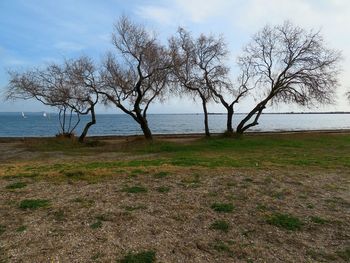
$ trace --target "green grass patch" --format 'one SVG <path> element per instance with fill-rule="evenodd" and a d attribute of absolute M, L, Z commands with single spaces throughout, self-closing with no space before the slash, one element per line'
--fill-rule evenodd
<path fill-rule="evenodd" d="M 69 171 L 61 171 L 62 174 L 67 177 L 72 178 L 79 178 L 84 176 L 86 174 L 83 171 L 79 170 L 73 170 Z"/>
<path fill-rule="evenodd" d="M 233 211 L 235 208 L 233 204 L 229 203 L 215 203 L 211 205 L 211 207 L 215 212 L 224 213 L 229 213 L 233 212 Z"/>
<path fill-rule="evenodd" d="M 141 204 L 141 205 L 129 206 L 125 206 L 121 207 L 123 208 L 127 211 L 132 212 L 130 211 L 141 210 L 146 209 L 147 207 L 146 205 Z"/>
<path fill-rule="evenodd" d="M 19 189 L 23 188 L 27 186 L 27 184 L 23 182 L 14 182 L 16 183 L 12 183 L 6 186 L 6 189 L 12 189 L 10 190 L 15 189 Z"/>
<path fill-rule="evenodd" d="M 226 243 L 220 240 L 214 240 L 216 241 L 212 243 L 212 248 L 218 252 L 223 253 L 225 253 L 232 257 L 234 254 L 229 245 Z"/>
<path fill-rule="evenodd" d="M 311 222 L 315 223 L 316 224 L 320 224 L 322 225 L 328 223 L 328 220 L 322 218 L 317 216 L 311 216 L 310 218 Z"/>
<path fill-rule="evenodd" d="M 90 225 L 90 228 L 93 229 L 97 229 L 102 227 L 102 221 L 100 220 L 98 220 L 96 221 Z"/>
<path fill-rule="evenodd" d="M 154 251 L 148 250 L 150 251 L 144 251 L 136 253 L 131 253 L 131 252 L 128 254 L 123 258 L 117 261 L 117 262 L 122 263 L 152 263 L 156 262 L 156 252 Z"/>
<path fill-rule="evenodd" d="M 95 218 L 96 221 L 90 225 L 90 228 L 95 229 L 101 228 L 103 224 L 103 222 L 110 221 L 112 220 L 105 214 L 99 214 L 101 215 L 96 215 Z"/>
<path fill-rule="evenodd" d="M 164 171 L 160 171 L 162 172 L 159 172 L 153 175 L 154 178 L 160 179 L 168 176 L 169 174 L 169 172 Z"/>
<path fill-rule="evenodd" d="M 21 225 L 23 226 L 18 226 L 20 227 L 16 228 L 16 232 L 20 232 L 19 233 L 23 232 L 27 230 L 27 227 L 25 225 Z"/>
<path fill-rule="evenodd" d="M 274 226 L 288 230 L 294 231 L 296 230 L 300 230 L 303 224 L 300 219 L 294 216 L 287 214 L 277 213 L 273 213 L 266 221 L 267 223 Z"/>
<path fill-rule="evenodd" d="M 210 229 L 219 230 L 224 232 L 227 233 L 230 227 L 228 223 L 226 221 L 222 220 L 217 220 L 215 221 L 210 225 Z"/>
<path fill-rule="evenodd" d="M 133 175 L 137 176 L 136 175 L 148 174 L 148 171 L 141 169 L 135 169 L 131 170 L 130 174 Z"/>
<path fill-rule="evenodd" d="M 50 205 L 50 201 L 45 199 L 24 199 L 26 200 L 22 200 L 19 205 L 19 208 L 24 209 L 32 209 L 32 210 L 40 208 L 47 207 Z"/>
<path fill-rule="evenodd" d="M 0 235 L 2 235 L 6 230 L 6 226 L 4 225 L 0 225 Z"/>
<path fill-rule="evenodd" d="M 156 188 L 157 192 L 162 193 L 168 193 L 170 191 L 170 187 L 163 186 L 161 187 Z"/>
<path fill-rule="evenodd" d="M 142 186 L 132 186 L 130 187 L 126 187 L 122 189 L 123 192 L 132 193 L 144 193 L 148 192 L 148 189 L 146 187 Z"/>
<path fill-rule="evenodd" d="M 346 262 L 350 262 L 350 247 L 348 247 L 342 250 L 339 250 L 335 253 Z"/>

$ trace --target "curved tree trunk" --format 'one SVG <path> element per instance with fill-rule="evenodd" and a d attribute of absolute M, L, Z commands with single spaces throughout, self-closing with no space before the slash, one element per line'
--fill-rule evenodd
<path fill-rule="evenodd" d="M 204 115 L 204 122 L 205 130 L 205 134 L 208 138 L 210 135 L 208 119 L 208 115 L 206 101 L 205 97 L 201 96 L 202 102 L 203 111 Z"/>
<path fill-rule="evenodd" d="M 146 139 L 149 140 L 153 140 L 153 138 L 150 128 L 149 128 L 147 120 L 143 118 L 141 118 L 139 123 Z"/>
<path fill-rule="evenodd" d="M 262 112 L 265 108 L 265 106 L 267 102 L 260 102 L 260 103 L 256 105 L 252 111 L 248 113 L 248 114 L 238 125 L 236 129 L 236 132 L 240 134 L 242 134 L 248 129 L 251 127 L 258 125 L 258 120 Z M 247 124 L 247 122 L 255 115 L 256 115 L 254 119 L 251 123 Z"/>
<path fill-rule="evenodd" d="M 83 142 L 87 134 L 89 129 L 92 125 L 96 124 L 96 118 L 95 113 L 94 106 L 92 106 L 91 111 L 91 121 L 87 123 L 85 127 L 84 128 L 84 129 L 79 138 L 79 142 Z"/>

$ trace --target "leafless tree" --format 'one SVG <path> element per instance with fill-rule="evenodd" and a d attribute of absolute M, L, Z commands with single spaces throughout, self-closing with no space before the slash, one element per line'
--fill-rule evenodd
<path fill-rule="evenodd" d="M 246 84 L 248 79 L 245 71 L 238 79 L 238 85 L 229 79 L 229 68 L 226 64 L 228 53 L 227 47 L 222 37 L 207 36 L 202 34 L 196 39 L 192 37 L 190 33 L 180 27 L 177 36 L 170 39 L 170 46 L 172 50 L 173 57 L 175 68 L 174 66 L 175 83 L 180 86 L 186 91 L 192 95 L 197 96 L 201 99 L 204 115 L 205 134 L 210 137 L 208 120 L 207 103 L 210 100 L 219 101 L 227 109 L 227 132 L 233 132 L 232 123 L 232 119 L 234 112 L 234 106 L 248 91 Z"/>
<path fill-rule="evenodd" d="M 338 85 L 338 75 L 339 71 L 338 66 L 341 56 L 339 52 L 328 48 L 319 32 L 307 31 L 286 21 L 283 25 L 275 26 L 266 26 L 254 36 L 252 41 L 244 50 L 243 54 L 239 59 L 239 63 L 243 71 L 248 71 L 250 84 L 255 86 L 255 95 L 263 98 L 256 105 L 240 123 L 237 127 L 237 133 L 242 133 L 253 126 L 258 125 L 258 120 L 262 112 L 269 102 L 274 103 L 280 102 L 291 103 L 295 103 L 299 105 L 308 106 L 318 103 L 324 104 L 333 102 L 335 91 Z"/>
<path fill-rule="evenodd" d="M 67 75 L 67 85 L 69 85 L 69 92 L 70 90 L 69 98 L 66 102 L 72 110 L 81 115 L 91 114 L 91 119 L 85 126 L 80 136 L 79 137 L 79 141 L 82 142 L 86 136 L 90 127 L 96 123 L 95 107 L 99 101 L 99 92 L 101 83 L 99 74 L 97 71 L 93 62 L 90 58 L 86 57 L 82 57 L 75 60 L 70 60 L 65 62 L 65 72 Z"/>
<path fill-rule="evenodd" d="M 210 133 L 208 119 L 207 103 L 212 98 L 212 94 L 209 88 L 205 85 L 204 72 L 199 66 L 201 57 L 205 55 L 200 53 L 201 51 L 199 45 L 187 31 L 181 28 L 179 28 L 177 36 L 172 37 L 169 42 L 174 66 L 173 71 L 175 77 L 174 80 L 175 85 L 179 85 L 183 91 L 193 96 L 198 96 L 201 100 L 203 109 L 205 132 L 206 136 L 210 136 Z"/>
<path fill-rule="evenodd" d="M 147 121 L 147 112 L 150 105 L 155 99 L 162 99 L 167 87 L 170 69 L 172 66 L 170 56 L 166 48 L 159 43 L 155 36 L 150 33 L 141 25 L 134 23 L 126 17 L 121 17 L 116 24 L 112 39 L 118 55 L 117 57 L 109 53 L 104 61 L 102 73 L 103 87 L 100 92 L 105 97 L 105 103 L 111 103 L 133 118 L 140 126 L 146 139 L 152 139 L 152 134 Z"/>
<path fill-rule="evenodd" d="M 10 80 L 7 89 L 7 99 L 36 99 L 45 105 L 56 107 L 59 111 L 59 118 L 61 129 L 61 133 L 66 136 L 71 136 L 80 121 L 80 115 L 91 114 L 91 121 L 87 123 L 82 133 L 79 138 L 80 142 L 84 140 L 90 126 L 96 123 L 95 111 L 94 107 L 98 102 L 98 95 L 97 91 L 99 83 L 93 63 L 91 60 L 85 57 L 74 60 L 66 60 L 63 65 L 51 64 L 43 69 L 37 69 L 29 70 L 23 73 L 13 71 L 9 72 Z M 73 114 L 77 115 L 76 119 L 72 124 L 73 118 Z"/>

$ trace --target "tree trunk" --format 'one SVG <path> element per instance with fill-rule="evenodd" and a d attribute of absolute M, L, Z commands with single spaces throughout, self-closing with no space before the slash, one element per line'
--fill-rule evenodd
<path fill-rule="evenodd" d="M 96 118 L 94 108 L 94 106 L 92 106 L 91 111 L 91 121 L 87 123 L 82 133 L 79 138 L 79 142 L 83 142 L 87 134 L 89 129 L 92 125 L 96 124 Z"/>
<path fill-rule="evenodd" d="M 205 134 L 208 138 L 210 135 L 209 127 L 208 118 L 208 114 L 207 109 L 206 100 L 205 98 L 201 96 L 203 109 L 204 117 Z"/>
<path fill-rule="evenodd" d="M 245 131 L 251 127 L 258 125 L 258 120 L 267 102 L 263 101 L 256 105 L 254 109 L 250 112 L 248 114 L 239 124 L 236 129 L 236 132 L 240 134 L 243 134 L 244 132 Z M 256 113 L 256 116 L 252 122 L 248 124 L 245 124 L 255 115 Z"/>
<path fill-rule="evenodd" d="M 149 140 L 153 140 L 153 137 L 150 129 L 149 128 L 147 120 L 145 118 L 141 117 L 139 120 L 139 123 L 146 139 Z"/>
<path fill-rule="evenodd" d="M 233 133 L 232 120 L 234 112 L 233 107 L 233 105 L 232 105 L 227 108 L 227 128 L 226 132 L 229 133 Z"/>

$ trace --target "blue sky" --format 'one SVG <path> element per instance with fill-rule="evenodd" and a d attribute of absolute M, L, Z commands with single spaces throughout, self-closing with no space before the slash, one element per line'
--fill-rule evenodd
<path fill-rule="evenodd" d="M 5 88 L 8 78 L 6 69 L 24 70 L 33 66 L 39 66 L 51 62 L 82 55 L 88 55 L 99 61 L 105 52 L 113 49 L 110 40 L 113 24 L 120 15 L 124 14 L 158 32 L 160 38 L 165 41 L 169 36 L 175 32 L 178 26 L 182 26 L 197 34 L 201 32 L 219 34 L 223 35 L 229 44 L 230 54 L 230 63 L 234 64 L 235 58 L 244 44 L 248 42 L 251 35 L 267 23 L 272 24 L 281 23 L 287 19 L 303 27 L 320 29 L 331 47 L 343 51 L 344 58 L 341 79 L 342 86 L 339 90 L 337 104 L 331 106 L 318 108 L 313 110 L 350 110 L 350 105 L 345 99 L 343 95 L 345 91 L 350 85 L 350 35 L 347 27 L 350 23 L 350 1 L 345 0 L 205 0 L 124 1 L 120 0 L 62 0 L 58 1 L 48 0 L 0 0 L 0 91 Z M 189 99 L 175 99 L 170 100 L 167 104 L 156 103 L 149 111 L 154 113 L 191 112 L 201 112 L 201 106 Z M 0 111 L 43 111 L 48 109 L 39 103 L 31 101 L 5 102 L 0 100 Z M 304 110 L 294 105 L 289 106 L 281 105 L 267 110 L 273 111 Z M 255 101 L 248 98 L 239 105 L 238 110 L 242 112 L 247 111 Z M 210 111 L 224 111 L 219 105 L 211 104 Z M 113 108 L 105 108 L 101 105 L 98 112 L 116 112 Z"/>

